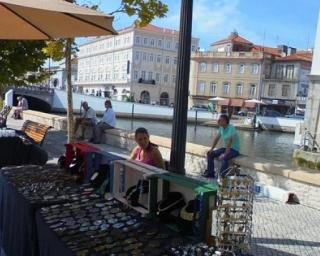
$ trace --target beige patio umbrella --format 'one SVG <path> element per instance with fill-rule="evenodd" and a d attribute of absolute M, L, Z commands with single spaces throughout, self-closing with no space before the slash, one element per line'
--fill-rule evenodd
<path fill-rule="evenodd" d="M 112 26 L 113 17 L 91 9 L 83 7 L 61 0 L 0 0 L 0 39 L 34 40 L 38 39 L 63 38 L 72 38 L 82 36 L 98 36 L 117 33 Z"/>
<path fill-rule="evenodd" d="M 57 38 L 68 38 L 66 45 L 66 59 L 67 81 L 68 84 L 67 89 L 68 105 L 67 109 L 68 123 L 68 141 L 73 140 L 73 107 L 71 77 L 71 38 L 83 36 L 92 36 L 113 35 L 117 33 L 112 26 L 113 17 L 97 11 L 70 3 L 72 0 L 65 1 L 61 0 L 0 0 L 0 39 L 17 40 L 41 40 Z"/>

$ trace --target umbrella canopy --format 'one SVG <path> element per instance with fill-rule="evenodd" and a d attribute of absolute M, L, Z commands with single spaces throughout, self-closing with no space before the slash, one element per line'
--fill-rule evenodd
<path fill-rule="evenodd" d="M 252 103 L 266 105 L 266 103 L 260 100 L 255 99 L 251 99 L 249 100 L 245 100 L 246 103 Z"/>
<path fill-rule="evenodd" d="M 113 16 L 109 16 L 105 14 L 61 0 L 0 0 L 0 23 L 1 27 L 0 32 L 0 39 L 33 40 L 40 39 L 67 38 L 72 38 L 82 36 L 98 36 L 112 34 L 117 34 L 117 33 L 112 26 Z"/>
<path fill-rule="evenodd" d="M 215 98 L 210 98 L 207 100 L 212 101 L 219 101 L 226 100 L 226 98 L 218 97 L 213 97 Z"/>

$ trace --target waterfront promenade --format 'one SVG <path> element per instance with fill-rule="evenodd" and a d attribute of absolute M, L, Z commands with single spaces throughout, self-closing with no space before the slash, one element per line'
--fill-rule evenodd
<path fill-rule="evenodd" d="M 254 202 L 253 226 L 252 249 L 252 254 L 258 256 L 266 256 L 272 255 L 287 256 L 320 256 L 320 227 L 319 223 L 320 215 L 320 211 L 301 205 L 295 205 L 285 204 L 281 202 L 274 201 L 267 198 L 256 198 Z M 64 150 L 64 144 L 67 138 L 65 132 L 54 130 L 50 130 L 44 141 L 43 148 L 49 152 L 49 162 L 56 163 L 59 156 L 63 154 Z M 8 118 L 8 126 L 14 128 L 19 129 L 24 121 Z M 113 147 L 107 147 L 113 152 L 125 154 L 123 150 Z"/>

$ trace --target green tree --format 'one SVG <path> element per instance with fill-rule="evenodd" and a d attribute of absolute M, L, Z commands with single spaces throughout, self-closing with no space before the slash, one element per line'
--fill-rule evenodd
<path fill-rule="evenodd" d="M 147 25 L 152 22 L 153 19 L 157 17 L 161 18 L 165 17 L 166 14 L 168 10 L 168 5 L 164 4 L 162 1 L 156 0 L 151 0 L 147 1 L 143 0 L 122 0 L 120 5 L 118 9 L 109 14 L 113 15 L 117 13 L 125 13 L 129 15 L 127 16 L 137 16 L 137 20 L 136 18 L 135 22 L 137 25 L 142 27 Z"/>
<path fill-rule="evenodd" d="M 24 41 L 8 40 L 4 40 L 0 42 L 0 50 L 1 54 L 0 59 L 0 90 L 3 90 L 6 85 L 12 84 L 19 85 L 23 85 L 43 79 L 43 76 L 38 77 L 32 76 L 27 75 L 28 72 L 36 72 L 40 70 L 42 65 L 44 64 L 47 57 L 45 53 L 41 50 L 45 47 L 45 41 Z"/>

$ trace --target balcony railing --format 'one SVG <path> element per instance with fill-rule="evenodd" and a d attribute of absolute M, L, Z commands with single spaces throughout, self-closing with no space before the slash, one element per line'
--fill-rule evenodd
<path fill-rule="evenodd" d="M 243 58 L 262 59 L 263 57 L 263 53 L 259 52 L 217 52 L 208 51 L 204 52 L 196 52 L 192 54 L 192 58 L 200 57 L 215 58 Z"/>
<path fill-rule="evenodd" d="M 291 77 L 281 76 L 281 77 L 274 75 L 265 75 L 264 78 L 266 80 L 272 80 L 281 81 L 294 82 L 298 81 L 298 78 L 296 77 Z"/>
<path fill-rule="evenodd" d="M 153 80 L 145 80 L 141 78 L 139 78 L 138 81 L 138 83 L 151 84 L 155 85 L 156 83 L 156 81 L 152 79 Z"/>

